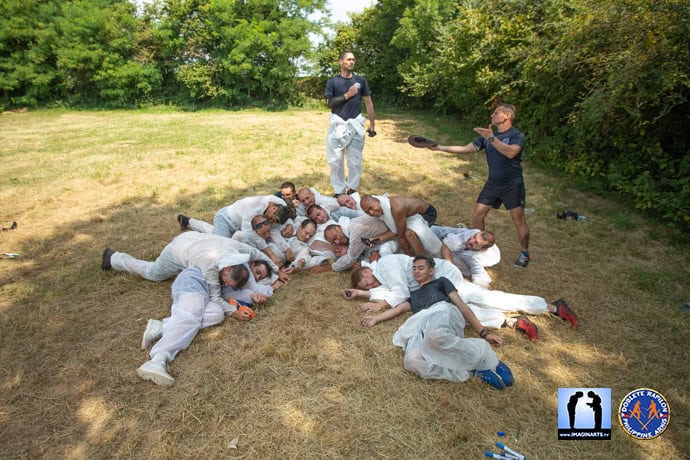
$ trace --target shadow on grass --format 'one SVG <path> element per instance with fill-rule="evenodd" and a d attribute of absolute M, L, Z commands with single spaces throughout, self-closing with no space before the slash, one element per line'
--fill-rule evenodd
<path fill-rule="evenodd" d="M 241 197 L 273 192 L 286 178 L 300 184 L 324 184 L 323 175 L 310 174 L 293 177 L 273 177 L 249 188 L 226 191 L 225 203 L 211 209 L 216 189 L 179 197 L 176 203 L 162 205 L 155 197 L 131 199 L 96 212 L 82 220 L 57 223 L 50 239 L 31 239 L 18 249 L 21 259 L 1 261 L 15 266 L 5 272 L 0 280 L 5 296 L 18 299 L 1 309 L 0 389 L 1 457 L 29 458 L 182 457 L 219 457 L 235 453 L 226 449 L 238 423 L 266 429 L 263 433 L 244 432 L 244 436 L 270 439 L 264 444 L 238 450 L 238 454 L 279 456 L 281 441 L 294 448 L 320 446 L 327 430 L 341 430 L 362 442 L 356 446 L 337 436 L 325 451 L 339 457 L 364 458 L 375 449 L 391 455 L 405 446 L 413 459 L 425 453 L 395 440 L 370 438 L 371 426 L 358 426 L 357 410 L 366 410 L 351 401 L 358 392 L 379 414 L 374 426 L 385 426 L 396 420 L 395 432 L 408 419 L 419 421 L 425 434 L 433 436 L 433 421 L 447 428 L 463 423 L 479 425 L 443 436 L 454 441 L 436 453 L 455 453 L 488 441 L 478 433 L 498 427 L 521 430 L 526 441 L 546 443 L 561 459 L 594 456 L 644 458 L 643 451 L 617 431 L 612 442 L 573 448 L 571 443 L 554 443 L 556 426 L 555 401 L 558 387 L 564 380 L 575 386 L 613 386 L 613 408 L 626 391 L 650 384 L 650 368 L 666 368 L 669 381 L 666 388 L 674 413 L 688 413 L 688 374 L 684 370 L 687 329 L 671 337 L 655 338 L 645 325 L 651 318 L 664 330 L 677 323 L 677 317 L 647 311 L 642 307 L 604 313 L 605 322 L 596 325 L 594 306 L 584 315 L 585 325 L 577 334 L 552 316 L 537 318 L 544 340 L 534 345 L 512 331 L 502 331 L 508 344 L 498 352 L 516 371 L 516 388 L 499 393 L 473 381 L 463 385 L 423 381 L 401 371 L 401 353 L 390 345 L 389 336 L 402 319 L 377 329 L 361 329 L 352 318 L 353 304 L 341 299 L 337 290 L 347 286 L 349 274 L 298 275 L 261 310 L 265 317 L 257 324 L 241 324 L 230 321 L 201 333 L 189 351 L 180 355 L 171 368 L 178 381 L 170 390 L 140 381 L 133 371 L 147 358 L 138 346 L 147 318 L 168 316 L 170 304 L 170 281 L 153 283 L 128 274 L 100 271 L 101 254 L 105 245 L 151 261 L 179 231 L 175 217 L 180 212 L 211 220 L 216 209 Z M 402 193 L 419 185 L 415 177 L 388 177 L 383 169 L 374 167 L 365 174 L 379 192 L 393 190 Z M 663 435 L 673 451 L 684 452 L 688 430 L 674 429 Z M 453 196 L 445 184 L 427 180 L 424 190 L 428 199 Z M 653 292 L 660 281 L 639 270 L 637 282 Z M 252 405 L 267 404 L 263 420 L 247 420 Z M 411 405 L 397 412 L 388 408 L 392 392 Z M 290 400 L 270 399 L 281 385 L 292 393 Z M 415 124 L 401 119 L 400 139 Z M 510 287 L 521 282 L 506 274 L 502 278 Z M 393 380 L 380 382 L 376 374 L 387 372 Z M 674 418 L 671 423 L 686 429 L 689 422 Z M 442 409 L 454 406 L 461 418 Z M 422 419 L 409 412 L 422 411 Z M 341 424 L 331 421 L 334 412 Z M 320 337 L 308 337 L 314 329 Z"/>

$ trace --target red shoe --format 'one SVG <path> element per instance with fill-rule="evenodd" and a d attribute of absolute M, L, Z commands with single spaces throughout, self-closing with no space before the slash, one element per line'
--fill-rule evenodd
<path fill-rule="evenodd" d="M 539 337 L 538 333 L 538 329 L 536 325 L 530 320 L 525 316 L 523 315 L 516 318 L 515 329 L 526 334 L 530 341 L 537 341 Z"/>
<path fill-rule="evenodd" d="M 579 321 L 577 316 L 571 309 L 567 303 L 564 299 L 558 299 L 553 303 L 556 308 L 555 314 L 559 317 L 569 322 L 574 329 L 579 329 Z"/>

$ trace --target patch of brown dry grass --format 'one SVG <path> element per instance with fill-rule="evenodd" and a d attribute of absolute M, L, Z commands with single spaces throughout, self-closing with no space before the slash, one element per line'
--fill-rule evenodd
<path fill-rule="evenodd" d="M 418 379 L 402 370 L 402 352 L 390 345 L 391 336 L 404 317 L 367 329 L 360 327 L 357 305 L 338 296 L 348 282 L 349 274 L 296 275 L 247 325 L 230 320 L 200 333 L 192 345 L 170 365 L 177 382 L 167 390 L 139 380 L 134 371 L 148 356 L 137 347 L 147 318 L 167 316 L 170 304 L 169 282 L 153 283 L 122 273 L 103 273 L 98 266 L 105 245 L 151 260 L 178 231 L 175 215 L 180 212 L 211 220 L 216 209 L 243 196 L 273 192 L 284 179 L 330 192 L 324 158 L 325 112 L 235 113 L 43 112 L 1 115 L 0 218 L 4 227 L 17 220 L 19 229 L 0 233 L 0 252 L 20 252 L 20 258 L 0 261 L 0 458 L 479 458 L 494 445 L 498 429 L 510 433 L 507 443 L 532 458 L 681 458 L 690 444 L 689 427 L 688 316 L 678 311 L 680 302 L 690 300 L 688 250 L 664 239 L 665 230 L 611 201 L 577 191 L 527 165 L 528 205 L 538 210 L 530 218 L 533 262 L 526 271 L 512 268 L 517 246 L 508 212 L 491 212 L 487 223 L 497 234 L 505 259 L 492 270 L 496 289 L 568 299 L 582 318 L 582 328 L 576 332 L 554 317 L 535 317 L 543 339 L 534 344 L 510 330 L 501 332 L 507 344 L 496 351 L 515 371 L 516 386 L 500 393 L 476 381 L 459 384 Z M 456 157 L 412 149 L 404 140 L 412 132 L 439 136 L 443 142 L 465 143 L 471 136 L 466 130 L 449 138 L 451 121 L 440 119 L 425 123 L 411 114 L 385 114 L 377 123 L 378 137 L 367 141 L 363 192 L 387 192 L 425 197 L 439 209 L 439 223 L 469 222 L 473 204 L 487 171 L 482 155 Z M 558 387 L 612 387 L 613 441 L 556 441 Z M 671 425 L 660 438 L 645 442 L 632 440 L 617 426 L 615 411 L 624 394 L 639 387 L 657 388 L 671 401 Z M 555 212 L 568 206 L 593 218 L 585 224 L 555 220 Z M 238 450 L 228 447 L 234 437 L 239 438 Z M 463 180 L 464 172 L 477 176 L 477 180 Z"/>

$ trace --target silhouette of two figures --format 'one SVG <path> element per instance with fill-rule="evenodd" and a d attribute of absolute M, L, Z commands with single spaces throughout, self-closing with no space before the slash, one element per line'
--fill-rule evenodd
<path fill-rule="evenodd" d="M 601 398 L 593 391 L 588 391 L 587 396 L 592 400 L 585 404 L 590 407 L 594 414 L 594 420 L 595 424 L 594 429 L 601 430 L 602 420 L 602 415 Z M 576 391 L 569 399 L 567 407 L 569 418 L 570 429 L 574 429 L 575 427 L 576 407 L 577 409 L 578 400 L 584 396 L 583 391 Z"/>

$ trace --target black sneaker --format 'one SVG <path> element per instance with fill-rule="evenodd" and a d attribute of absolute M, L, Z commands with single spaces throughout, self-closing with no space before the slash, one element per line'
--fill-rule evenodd
<path fill-rule="evenodd" d="M 514 262 L 514 266 L 517 268 L 525 268 L 528 266 L 530 259 L 531 258 L 527 255 L 520 253 L 519 258 Z"/>
<path fill-rule="evenodd" d="M 111 262 L 111 258 L 115 251 L 109 248 L 105 248 L 105 249 L 102 256 L 102 262 L 101 267 L 103 271 L 110 270 L 112 267 Z"/>
<path fill-rule="evenodd" d="M 188 230 L 189 228 L 189 217 L 186 216 L 178 213 L 177 220 L 181 228 L 181 230 Z"/>

